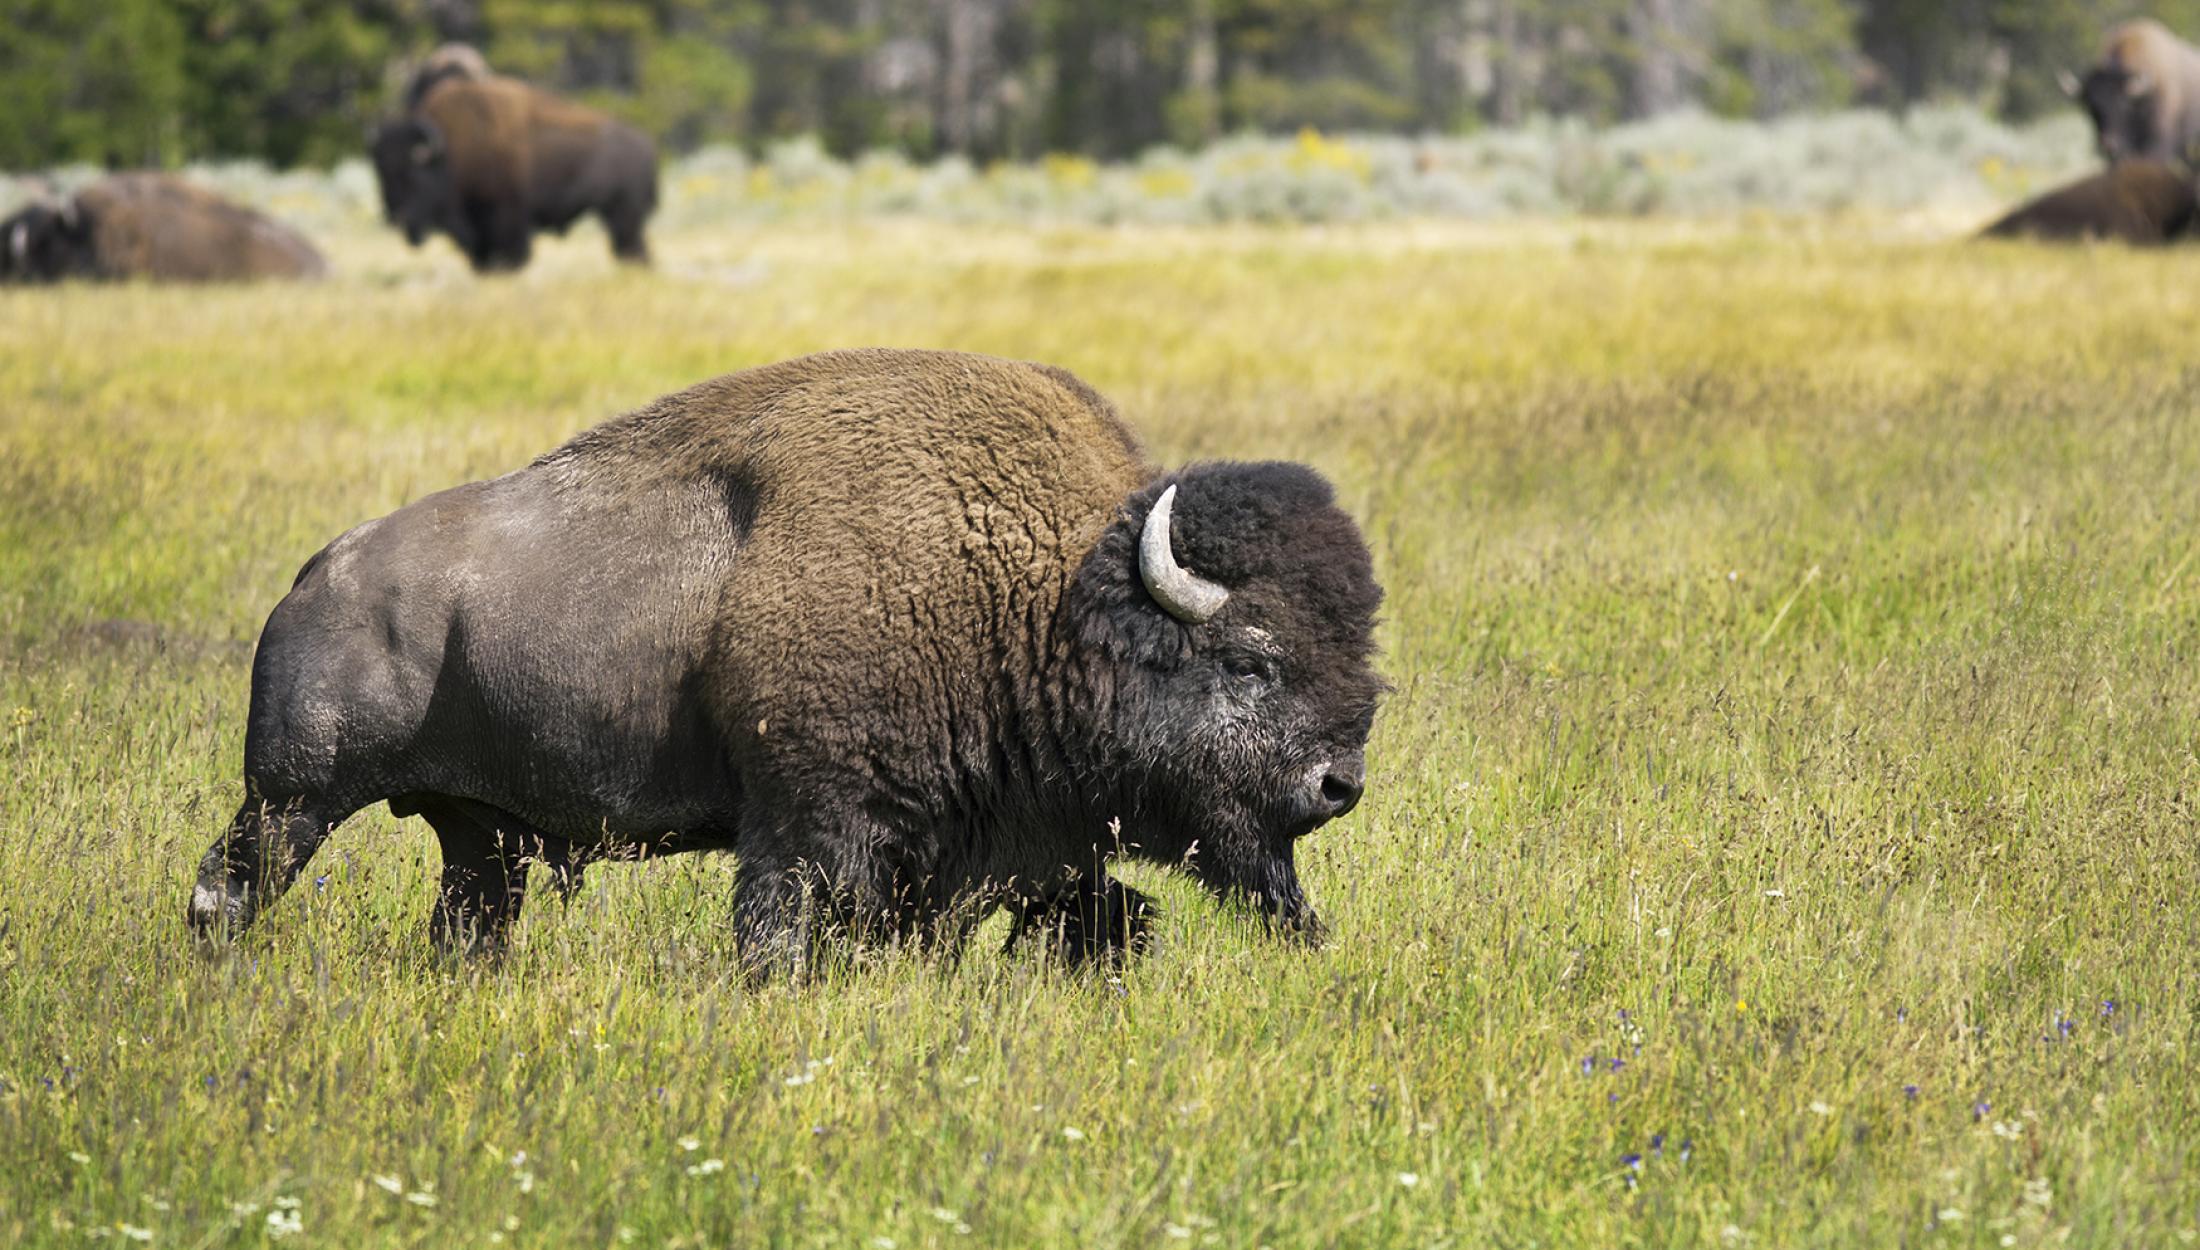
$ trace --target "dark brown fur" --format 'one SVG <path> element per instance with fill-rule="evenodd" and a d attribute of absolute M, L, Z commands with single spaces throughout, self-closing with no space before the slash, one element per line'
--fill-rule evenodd
<path fill-rule="evenodd" d="M 2179 168 L 2157 161 L 2128 161 L 2045 194 L 2017 208 L 1982 231 L 1984 237 L 2054 240 L 2115 240 L 2137 245 L 2163 244 L 2188 236 L 2196 222 L 2196 197 L 2192 178 Z"/>
<path fill-rule="evenodd" d="M 326 263 L 312 244 L 294 231 L 253 210 L 235 204 L 173 176 L 154 172 L 113 175 L 87 187 L 59 207 L 35 206 L 0 224 L 0 241 L 7 249 L 6 275 L 16 280 L 33 281 L 77 277 L 104 280 L 137 279 L 176 282 L 211 282 L 314 278 L 326 273 Z"/>

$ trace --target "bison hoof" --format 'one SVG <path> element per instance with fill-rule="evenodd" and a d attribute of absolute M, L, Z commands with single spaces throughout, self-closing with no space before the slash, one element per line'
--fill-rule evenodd
<path fill-rule="evenodd" d="M 1080 890 L 1031 903 L 1017 916 L 1004 949 L 1012 949 L 1026 940 L 1040 941 L 1050 952 L 1073 967 L 1096 963 L 1118 967 L 1127 957 L 1147 951 L 1153 943 L 1152 929 L 1160 910 L 1148 895 L 1109 879 L 1099 891 Z"/>
<path fill-rule="evenodd" d="M 194 889 L 188 909 L 188 921 L 196 936 L 207 943 L 224 941 L 243 931 L 252 921 L 254 910 L 250 883 L 243 881 L 211 882 L 201 881 Z"/>

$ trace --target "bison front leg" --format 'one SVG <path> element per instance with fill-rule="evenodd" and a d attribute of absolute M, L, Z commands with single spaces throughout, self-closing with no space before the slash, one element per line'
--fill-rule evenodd
<path fill-rule="evenodd" d="M 1072 886 L 1055 894 L 1027 901 L 1019 908 L 1004 949 L 1012 949 L 1024 941 L 1037 941 L 1073 967 L 1095 962 L 1118 967 L 1128 956 L 1145 951 L 1152 943 L 1151 930 L 1159 909 L 1148 896 L 1101 873 L 1080 876 Z"/>
<path fill-rule="evenodd" d="M 422 801 L 418 808 L 437 833 L 443 857 L 441 881 L 430 928 L 430 941 L 443 953 L 500 953 L 525 900 L 529 864 L 541 854 L 540 839 L 519 822 L 496 819 L 502 815 L 461 800 L 436 799 Z"/>
<path fill-rule="evenodd" d="M 202 937 L 226 937 L 241 932 L 290 886 L 335 825 L 354 809 L 311 794 L 277 799 L 247 798 L 224 833 L 204 855 L 188 910 L 189 922 Z"/>

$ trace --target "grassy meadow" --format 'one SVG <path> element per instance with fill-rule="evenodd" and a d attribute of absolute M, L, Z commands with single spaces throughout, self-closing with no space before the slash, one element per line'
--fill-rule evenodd
<path fill-rule="evenodd" d="M 594 234 L 551 243 L 519 278 L 476 282 L 443 244 L 418 255 L 376 232 L 335 241 L 339 279 L 308 289 L 0 291 L 0 1245 L 407 1246 L 2177 1246 L 2200 1238 L 2200 254 L 1980 245 L 1817 222 L 985 229 L 909 222 L 668 229 L 657 273 L 613 273 Z M 1283 949 L 1165 872 L 1131 873 L 1168 905 L 1157 951 L 1113 979 L 995 953 L 998 924 L 952 968 L 890 952 L 804 988 L 746 989 L 728 947 L 730 856 L 600 868 L 569 906 L 541 893 L 501 963 L 441 964 L 423 940 L 438 854 L 426 825 L 372 809 L 343 826 L 299 885 L 224 959 L 195 954 L 181 919 L 196 861 L 236 804 L 251 639 L 303 560 L 338 531 L 435 489 L 511 468 L 577 430 L 701 378 L 818 349 L 865 344 L 954 347 L 1065 364 L 1115 399 L 1161 457 L 1292 457 L 1320 466 L 1363 522 L 1388 592 L 1382 666 L 1396 688 L 1376 724 L 1367 801 L 1304 845 L 1303 874 L 1335 940 L 1317 953 Z"/>

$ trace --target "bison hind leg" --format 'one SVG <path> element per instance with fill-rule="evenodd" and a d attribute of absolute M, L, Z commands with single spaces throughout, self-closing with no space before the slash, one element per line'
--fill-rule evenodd
<path fill-rule="evenodd" d="M 1074 968 L 1096 963 L 1109 967 L 1120 966 L 1129 956 L 1145 952 L 1152 944 L 1152 929 L 1160 910 L 1149 896 L 1098 872 L 1057 893 L 1025 902 L 1017 911 L 1004 950 L 1011 950 L 1025 941 L 1036 941 Z"/>

